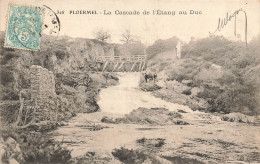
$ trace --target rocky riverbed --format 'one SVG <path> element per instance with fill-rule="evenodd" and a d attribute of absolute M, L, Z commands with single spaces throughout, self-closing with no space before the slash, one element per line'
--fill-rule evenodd
<path fill-rule="evenodd" d="M 258 125 L 238 122 L 231 122 L 223 121 L 222 117 L 206 113 L 191 110 L 189 107 L 169 102 L 155 97 L 150 93 L 142 91 L 138 88 L 138 83 L 141 75 L 137 73 L 128 73 L 126 74 L 120 74 L 119 85 L 106 88 L 101 90 L 99 104 L 102 111 L 88 114 L 79 114 L 68 122 L 68 125 L 61 127 L 51 133 L 51 136 L 57 141 L 61 142 L 62 146 L 72 150 L 72 157 L 78 161 L 90 161 L 93 163 L 174 163 L 260 163 L 259 157 L 260 153 L 259 147 L 260 139 L 258 138 L 260 129 Z M 164 121 L 160 119 L 168 119 L 168 121 Z M 177 123 L 178 122 L 185 122 L 185 124 Z M 111 121 L 104 121 L 105 119 Z"/>

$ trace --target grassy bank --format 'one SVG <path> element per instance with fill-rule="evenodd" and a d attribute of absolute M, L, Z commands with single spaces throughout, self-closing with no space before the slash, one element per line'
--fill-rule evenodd
<path fill-rule="evenodd" d="M 153 90 L 153 93 L 158 96 L 170 101 L 190 106 L 193 110 L 202 110 L 210 112 L 226 113 L 237 112 L 249 115 L 259 115 L 260 111 L 260 106 L 259 102 L 260 96 L 259 87 L 260 83 L 259 79 L 260 75 L 258 69 L 260 68 L 259 47 L 259 37 L 252 40 L 247 46 L 241 42 L 233 42 L 221 37 L 208 37 L 210 38 L 201 39 L 184 44 L 182 48 L 182 58 L 180 59 L 174 55 L 174 49 L 169 47 L 174 47 L 171 40 L 160 41 L 160 45 L 157 41 L 149 49 L 156 49 L 159 51 L 150 51 L 148 59 L 148 72 L 157 72 L 160 89 Z"/>

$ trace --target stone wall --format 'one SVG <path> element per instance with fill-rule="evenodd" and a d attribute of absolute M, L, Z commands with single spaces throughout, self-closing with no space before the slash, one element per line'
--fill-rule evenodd
<path fill-rule="evenodd" d="M 36 117 L 39 121 L 50 120 L 55 120 L 56 106 L 56 100 L 55 85 L 55 81 L 53 72 L 49 71 L 45 68 L 44 68 L 40 66 L 34 65 L 30 67 L 31 78 L 30 76 L 31 86 L 31 99 L 36 102 L 37 102 L 37 106 Z"/>

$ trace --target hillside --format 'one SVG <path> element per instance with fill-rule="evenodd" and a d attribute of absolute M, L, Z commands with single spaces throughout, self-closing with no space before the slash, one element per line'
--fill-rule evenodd
<path fill-rule="evenodd" d="M 1 137 L 0 146 L 6 147 L 5 155 L 1 154 L 2 160 L 8 163 L 13 158 L 20 163 L 36 163 L 34 162 L 49 163 L 64 162 L 70 160 L 70 151 L 60 147 L 61 144 L 45 138 L 44 132 L 54 129 L 58 126 L 65 125 L 68 120 L 80 113 L 89 113 L 99 111 L 100 107 L 97 103 L 100 89 L 109 86 L 118 84 L 118 78 L 113 74 L 101 73 L 96 71 L 94 59 L 97 56 L 108 55 L 106 56 L 119 55 L 124 55 L 118 49 L 126 49 L 121 45 L 109 44 L 95 40 L 78 38 L 43 36 L 41 42 L 41 51 L 29 51 L 4 48 L 4 33 L 0 31 L 0 81 L 0 96 L 0 124 L 1 128 L 0 131 Z M 54 75 L 54 80 L 55 84 L 54 91 L 55 96 L 50 98 L 46 97 L 50 100 L 39 108 L 32 95 L 32 66 L 38 69 L 45 70 L 45 73 Z M 19 149 L 8 148 L 8 141 L 15 143 Z M 35 120 L 33 125 L 25 129 L 21 128 L 25 125 L 30 125 L 30 120 Z M 19 156 L 11 157 L 14 153 L 19 154 Z M 19 119 L 18 125 L 21 129 L 15 125 Z M 23 109 L 20 116 L 20 108 Z M 55 120 L 51 119 L 56 116 Z M 46 83 L 50 83 L 47 79 Z M 37 112 L 35 115 L 33 110 Z M 55 113 L 50 112 L 55 111 Z"/>
<path fill-rule="evenodd" d="M 246 114 L 252 115 L 260 113 L 260 101 L 259 89 L 260 83 L 259 79 L 260 75 L 259 71 L 260 65 L 259 37 L 252 40 L 247 47 L 241 42 L 233 42 L 221 37 L 208 37 L 210 38 L 201 39 L 196 41 L 192 41 L 182 46 L 182 59 L 177 59 L 173 54 L 173 49 L 159 48 L 169 44 L 166 39 L 161 45 L 156 42 L 150 47 L 147 48 L 157 47 L 157 54 L 152 53 L 148 53 L 149 57 L 148 64 L 148 71 L 153 72 L 158 72 L 160 80 L 164 80 L 168 89 L 166 92 L 159 91 L 154 91 L 159 95 L 163 95 L 167 96 L 174 101 L 179 98 L 171 98 L 171 95 L 177 92 L 186 97 L 191 102 L 181 102 L 187 104 L 195 110 L 204 110 L 212 112 L 222 112 L 226 113 L 233 112 L 240 112 Z M 205 100 L 206 104 L 202 105 L 194 105 L 193 100 L 199 101 L 201 100 Z M 169 83 L 176 81 L 181 87 L 173 89 Z M 196 92 L 186 95 L 183 92 L 186 91 L 196 90 Z"/>

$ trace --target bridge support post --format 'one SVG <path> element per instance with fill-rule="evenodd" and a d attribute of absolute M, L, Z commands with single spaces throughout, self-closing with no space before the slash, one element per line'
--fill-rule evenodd
<path fill-rule="evenodd" d="M 138 68 L 139 72 L 141 72 L 142 64 L 142 62 L 140 62 L 139 69 Z"/>
<path fill-rule="evenodd" d="M 117 62 L 112 71 L 113 73 L 114 71 L 115 70 L 119 63 Z"/>
<path fill-rule="evenodd" d="M 122 67 L 124 63 L 123 61 L 117 70 L 119 71 Z"/>
<path fill-rule="evenodd" d="M 123 71 L 129 72 L 138 71 L 136 72 L 144 70 L 146 64 L 145 59 L 145 55 L 137 55 L 135 56 L 112 56 L 114 57 L 108 56 L 102 56 L 96 57 L 95 62 L 96 60 L 98 72 L 99 71 L 103 71 L 101 72 L 108 71 L 114 72 L 116 71 L 120 72 L 120 70 Z"/>
<path fill-rule="evenodd" d="M 143 65 L 141 71 L 143 71 L 145 66 L 145 62 L 143 62 Z"/>
<path fill-rule="evenodd" d="M 131 72 L 132 72 L 134 67 L 136 64 L 136 62 L 134 62 L 133 66 L 132 64 Z"/>
<path fill-rule="evenodd" d="M 102 72 L 104 72 L 108 63 L 108 62 L 107 60 L 103 68 Z"/>

